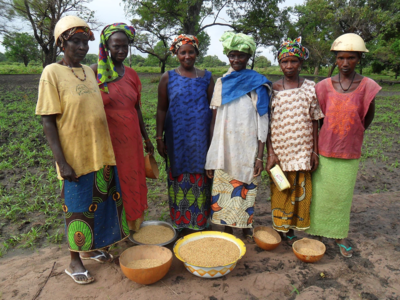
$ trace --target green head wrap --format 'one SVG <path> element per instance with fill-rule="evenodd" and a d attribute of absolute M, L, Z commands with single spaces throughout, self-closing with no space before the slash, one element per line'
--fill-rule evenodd
<path fill-rule="evenodd" d="M 233 32 L 225 32 L 222 36 L 220 40 L 221 41 L 222 41 L 223 48 L 223 52 L 226 56 L 227 55 L 232 51 L 238 51 L 246 53 L 253 55 L 256 49 L 256 45 L 253 38 L 250 36 L 240 33 L 236 34 Z"/>

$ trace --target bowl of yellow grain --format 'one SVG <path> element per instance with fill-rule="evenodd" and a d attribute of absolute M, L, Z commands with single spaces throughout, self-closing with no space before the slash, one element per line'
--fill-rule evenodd
<path fill-rule="evenodd" d="M 173 250 L 176 257 L 183 262 L 185 267 L 190 273 L 203 278 L 216 278 L 221 277 L 231 272 L 235 267 L 239 259 L 240 259 L 245 255 L 246 251 L 245 245 L 241 240 L 230 234 L 222 232 L 212 231 L 205 231 L 191 234 L 181 238 L 175 244 Z"/>
<path fill-rule="evenodd" d="M 167 245 L 171 243 L 176 240 L 177 236 L 177 232 L 172 226 L 172 225 L 166 222 L 162 221 L 144 221 L 141 225 L 139 230 L 131 234 L 128 238 L 134 243 L 140 245 L 157 245 L 162 246 Z"/>
<path fill-rule="evenodd" d="M 292 246 L 293 251 L 297 258 L 304 262 L 316 262 L 320 260 L 323 256 L 326 250 L 326 249 L 325 245 L 321 242 L 317 240 L 305 238 L 303 238 L 303 239 L 295 241 Z"/>
<path fill-rule="evenodd" d="M 171 251 L 167 248 L 155 245 L 139 245 L 127 249 L 122 253 L 119 259 L 121 268 L 125 276 L 134 282 L 148 285 L 157 282 L 165 276 L 170 268 L 173 256 Z"/>
<path fill-rule="evenodd" d="M 265 250 L 272 250 L 279 246 L 281 242 L 281 238 L 279 234 L 273 228 L 265 226 L 257 226 L 253 231 L 253 238 L 257 245 L 261 248 Z"/>

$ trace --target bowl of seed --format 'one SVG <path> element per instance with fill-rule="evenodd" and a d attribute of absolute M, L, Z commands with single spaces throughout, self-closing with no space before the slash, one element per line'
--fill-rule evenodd
<path fill-rule="evenodd" d="M 121 268 L 125 276 L 134 282 L 147 285 L 157 282 L 165 276 L 170 268 L 173 256 L 171 251 L 167 248 L 155 245 L 139 245 L 127 249 L 122 253 L 119 259 Z"/>
<path fill-rule="evenodd" d="M 279 246 L 281 242 L 281 237 L 273 228 L 265 226 L 259 226 L 253 229 L 253 238 L 257 245 L 261 248 L 265 250 L 272 250 Z"/>
<path fill-rule="evenodd" d="M 133 243 L 140 245 L 157 245 L 162 246 L 167 245 L 173 242 L 177 238 L 177 234 L 176 230 L 172 226 L 172 225 L 166 222 L 162 221 L 144 221 L 141 225 L 139 230 L 130 235 L 129 238 Z"/>
<path fill-rule="evenodd" d="M 305 238 L 303 238 L 303 239 L 295 241 L 292 246 L 293 251 L 297 258 L 304 262 L 306 262 L 310 263 L 319 261 L 323 256 L 326 250 L 326 249 L 325 245 L 321 242 L 317 240 Z"/>
<path fill-rule="evenodd" d="M 246 251 L 245 245 L 241 240 L 230 234 L 216 231 L 205 231 L 191 234 L 181 238 L 175 244 L 173 250 L 176 257 L 183 262 L 186 269 L 191 273 L 202 278 L 216 278 L 221 277 L 231 272 L 235 267 L 239 259 L 240 259 L 245 255 Z"/>

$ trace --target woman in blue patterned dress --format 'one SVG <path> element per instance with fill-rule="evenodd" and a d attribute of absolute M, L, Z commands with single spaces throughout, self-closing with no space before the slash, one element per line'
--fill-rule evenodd
<path fill-rule="evenodd" d="M 205 70 L 199 70 L 194 67 L 197 55 L 199 54 L 197 37 L 190 35 L 180 35 L 174 41 L 170 50 L 179 59 L 180 67 L 162 74 L 158 89 L 157 126 L 157 149 L 161 156 L 167 160 L 168 192 L 171 219 L 175 229 L 203 230 L 206 226 L 210 210 L 211 186 L 211 180 L 206 177 L 204 168 L 206 160 L 207 151 L 210 143 L 210 125 L 212 114 L 209 107 L 214 87 L 214 82 L 210 72 Z"/>

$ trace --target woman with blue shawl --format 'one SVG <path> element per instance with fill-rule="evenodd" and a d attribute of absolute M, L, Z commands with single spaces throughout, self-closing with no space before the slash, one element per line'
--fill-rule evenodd
<path fill-rule="evenodd" d="M 243 228 L 243 234 L 250 243 L 252 239 L 252 227 L 255 201 L 260 174 L 263 169 L 263 152 L 268 133 L 268 126 L 269 122 L 268 111 L 271 88 L 271 82 L 264 76 L 253 70 L 246 69 L 248 61 L 255 51 L 256 47 L 254 40 L 249 36 L 240 33 L 226 32 L 220 37 L 223 43 L 224 53 L 228 56 L 231 67 L 223 77 L 217 80 L 214 91 L 213 98 L 210 105 L 213 110 L 213 118 L 211 124 L 212 141 L 207 155 L 206 168 L 208 177 L 213 178 L 211 209 L 211 223 L 225 226 L 225 232 L 233 234 L 233 227 Z"/>

